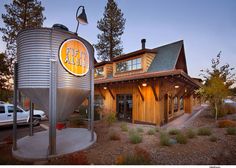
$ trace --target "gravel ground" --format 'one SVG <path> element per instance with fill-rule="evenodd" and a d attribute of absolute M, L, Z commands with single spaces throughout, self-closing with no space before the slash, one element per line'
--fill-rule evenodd
<path fill-rule="evenodd" d="M 88 149 L 61 157 L 55 158 L 49 161 L 43 162 L 28 163 L 24 162 L 19 162 L 13 159 L 12 162 L 19 164 L 53 164 L 51 165 L 79 164 L 111 165 L 116 163 L 117 158 L 122 155 L 130 154 L 137 146 L 143 149 L 149 153 L 151 161 L 151 164 L 158 165 L 224 165 L 236 165 L 236 135 L 226 135 L 226 130 L 223 128 L 217 128 L 217 124 L 212 117 L 209 110 L 206 109 L 200 114 L 182 130 L 183 133 L 189 128 L 196 130 L 200 127 L 210 127 L 212 131 L 212 134 L 218 138 L 217 142 L 212 142 L 209 140 L 209 136 L 198 136 L 193 139 L 188 139 L 188 144 L 175 144 L 169 147 L 165 147 L 161 146 L 159 141 L 160 131 L 165 131 L 161 129 L 153 135 L 147 135 L 148 130 L 156 128 L 155 126 L 133 124 L 127 123 L 129 129 L 136 129 L 139 127 L 143 127 L 143 132 L 139 133 L 143 136 L 143 141 L 138 144 L 131 144 L 128 138 L 129 132 L 122 132 L 120 126 L 122 122 L 116 122 L 110 127 L 103 121 L 99 121 L 95 122 L 95 130 L 97 134 L 97 142 Z M 120 140 L 115 141 L 109 140 L 109 135 L 111 132 L 115 132 L 119 134 Z M 0 151 L 6 153 L 10 157 L 9 147 L 5 145 L 6 146 L 0 146 Z M 236 117 L 236 114 L 232 114 L 225 117 L 225 118 L 232 119 Z"/>

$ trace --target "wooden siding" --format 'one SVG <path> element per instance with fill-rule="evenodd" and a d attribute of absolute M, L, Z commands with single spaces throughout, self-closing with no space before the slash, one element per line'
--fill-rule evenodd
<path fill-rule="evenodd" d="M 150 66 L 156 54 L 152 53 L 145 53 L 143 57 L 143 61 L 144 59 L 143 64 L 143 71 L 146 72 L 148 71 L 148 69 Z"/>
<path fill-rule="evenodd" d="M 112 112 L 116 112 L 116 95 L 119 94 L 132 94 L 132 98 L 133 106 L 132 110 L 133 118 L 133 122 L 137 121 L 150 123 L 153 124 L 160 124 L 160 115 L 159 110 L 160 112 L 160 106 L 158 101 L 156 101 L 152 90 L 149 84 L 147 87 L 143 87 L 139 84 L 144 97 L 144 101 L 142 101 L 141 97 L 138 91 L 137 84 L 121 84 L 118 86 L 111 86 L 110 88 L 115 97 L 115 100 L 113 100 L 111 95 L 107 89 L 105 90 L 101 88 L 102 92 L 105 97 L 104 104 L 104 111 Z M 155 87 L 157 94 L 158 92 L 158 86 L 156 83 Z M 95 94 L 99 94 L 97 87 L 95 90 Z"/>
<path fill-rule="evenodd" d="M 179 98 L 184 95 L 178 95 L 178 111 L 174 113 L 174 102 L 173 100 L 174 96 L 172 96 L 172 107 L 171 111 L 173 112 L 171 118 L 168 113 L 169 109 L 169 103 L 171 98 L 168 97 L 167 103 L 167 107 L 165 107 L 165 102 L 165 98 L 160 99 L 160 88 L 161 80 L 156 79 L 148 82 L 146 87 L 142 87 L 142 83 L 123 83 L 108 85 L 115 99 L 113 99 L 111 94 L 108 89 L 104 90 L 100 85 L 100 90 L 105 98 L 103 102 L 104 104 L 103 109 L 105 113 L 116 112 L 117 108 L 116 103 L 116 94 L 131 94 L 132 96 L 133 107 L 132 110 L 132 122 L 143 122 L 153 124 L 160 125 L 164 124 L 165 118 L 165 108 L 167 109 L 167 116 L 169 120 L 178 116 L 185 112 L 189 112 L 188 113 L 192 111 L 193 100 L 193 96 L 184 97 L 184 110 L 180 110 Z M 151 85 L 153 85 L 158 98 L 158 101 L 155 100 L 153 89 L 152 90 Z M 142 100 L 141 96 L 138 90 L 138 85 L 139 85 L 144 99 Z M 95 94 L 100 94 L 98 90 L 98 85 L 95 89 Z M 169 84 L 165 81 L 162 85 L 166 86 Z M 173 92 L 166 92 L 166 94 L 173 94 Z"/>

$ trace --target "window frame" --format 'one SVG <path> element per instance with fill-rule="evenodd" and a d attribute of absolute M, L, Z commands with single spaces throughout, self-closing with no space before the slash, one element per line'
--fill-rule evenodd
<path fill-rule="evenodd" d="M 121 73 L 140 70 L 142 69 L 142 57 L 138 57 L 136 58 L 130 59 L 122 61 L 115 63 L 115 67 L 116 73 Z M 123 67 L 120 67 L 119 69 L 119 65 L 121 64 L 123 63 L 125 64 L 124 69 L 123 71 Z"/>

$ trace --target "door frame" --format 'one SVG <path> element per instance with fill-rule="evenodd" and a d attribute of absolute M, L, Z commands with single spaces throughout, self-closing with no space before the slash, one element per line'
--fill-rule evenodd
<path fill-rule="evenodd" d="M 127 122 L 132 122 L 133 116 L 133 95 L 131 94 L 116 94 L 116 113 L 118 120 L 129 121 Z M 119 96 L 124 96 L 124 100 L 123 98 L 124 104 L 123 102 L 124 106 L 124 115 L 125 115 L 123 119 L 121 118 L 119 118 L 119 113 L 118 115 L 119 111 Z M 125 113 L 127 113 L 127 103 L 128 99 L 126 98 L 129 96 L 131 96 L 132 106 L 131 113 L 131 117 L 129 120 L 126 116 Z"/>

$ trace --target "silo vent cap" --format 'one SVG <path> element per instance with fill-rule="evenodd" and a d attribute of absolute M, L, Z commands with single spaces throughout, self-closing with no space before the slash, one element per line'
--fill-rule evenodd
<path fill-rule="evenodd" d="M 65 30 L 65 31 L 69 31 L 69 29 L 65 26 L 61 24 L 54 24 L 52 27 L 52 28 Z"/>

